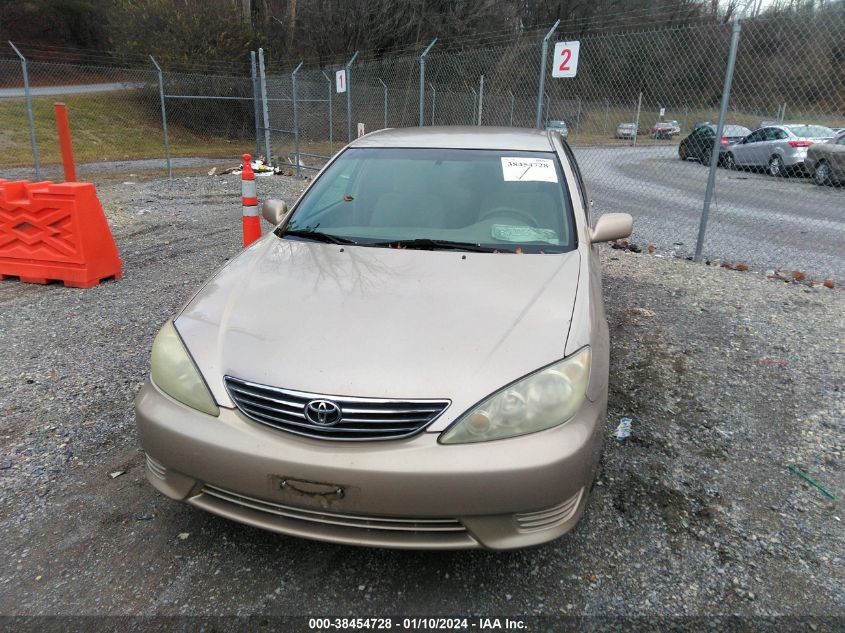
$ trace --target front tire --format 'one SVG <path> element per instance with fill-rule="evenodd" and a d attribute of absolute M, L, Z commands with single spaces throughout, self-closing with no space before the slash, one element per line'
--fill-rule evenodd
<path fill-rule="evenodd" d="M 786 172 L 784 163 L 780 156 L 774 156 L 770 158 L 768 165 L 768 174 L 774 177 L 782 177 L 786 176 Z"/>
<path fill-rule="evenodd" d="M 814 181 L 816 185 L 823 186 L 831 184 L 831 180 L 832 173 L 830 167 L 826 161 L 822 161 L 816 166 L 814 174 Z"/>
<path fill-rule="evenodd" d="M 731 152 L 728 152 L 723 159 L 723 163 L 726 169 L 731 170 L 737 170 L 737 165 L 734 156 Z"/>

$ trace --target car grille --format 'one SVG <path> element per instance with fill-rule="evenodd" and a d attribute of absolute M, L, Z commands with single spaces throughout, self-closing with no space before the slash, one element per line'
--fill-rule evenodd
<path fill-rule="evenodd" d="M 409 518 L 370 516 L 338 513 L 322 510 L 306 509 L 258 499 L 237 493 L 205 483 L 201 493 L 247 509 L 290 519 L 329 526 L 393 532 L 465 533 L 466 529 L 460 521 L 455 518 Z"/>
<path fill-rule="evenodd" d="M 584 490 L 583 488 L 576 494 L 559 505 L 539 511 L 519 514 L 516 515 L 517 529 L 521 532 L 530 532 L 547 529 L 557 526 L 572 518 L 577 509 Z"/>
<path fill-rule="evenodd" d="M 322 439 L 353 441 L 383 440 L 407 437 L 421 431 L 442 413 L 451 402 L 447 400 L 395 400 L 360 398 L 341 396 L 327 396 L 261 385 L 231 377 L 225 376 L 225 385 L 233 401 L 242 412 L 257 422 L 292 433 Z M 312 403 L 327 402 L 339 408 L 339 420 L 328 419 L 326 424 L 317 423 L 313 410 L 306 412 L 308 405 Z"/>

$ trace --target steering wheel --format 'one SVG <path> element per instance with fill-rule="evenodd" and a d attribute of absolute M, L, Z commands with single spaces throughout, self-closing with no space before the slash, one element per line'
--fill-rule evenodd
<path fill-rule="evenodd" d="M 522 210 L 510 207 L 501 206 L 486 210 L 480 214 L 479 221 L 482 221 L 494 216 L 509 216 L 517 219 L 535 228 L 539 227 L 536 220 L 529 214 Z"/>

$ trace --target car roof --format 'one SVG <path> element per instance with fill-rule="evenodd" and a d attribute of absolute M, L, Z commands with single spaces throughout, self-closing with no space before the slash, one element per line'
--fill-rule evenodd
<path fill-rule="evenodd" d="M 377 148 L 437 148 L 460 149 L 498 149 L 526 151 L 552 151 L 553 147 L 547 131 L 527 128 L 465 126 L 433 126 L 427 127 L 385 129 L 370 133 L 351 142 L 349 147 L 358 148 L 364 147 Z"/>

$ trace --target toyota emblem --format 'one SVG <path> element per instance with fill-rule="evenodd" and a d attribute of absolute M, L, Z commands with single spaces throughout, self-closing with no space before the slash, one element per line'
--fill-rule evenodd
<path fill-rule="evenodd" d="M 333 402 L 326 400 L 311 400 L 305 407 L 305 416 L 311 423 L 320 426 L 332 426 L 338 423 L 342 417 L 342 412 L 340 407 Z"/>

